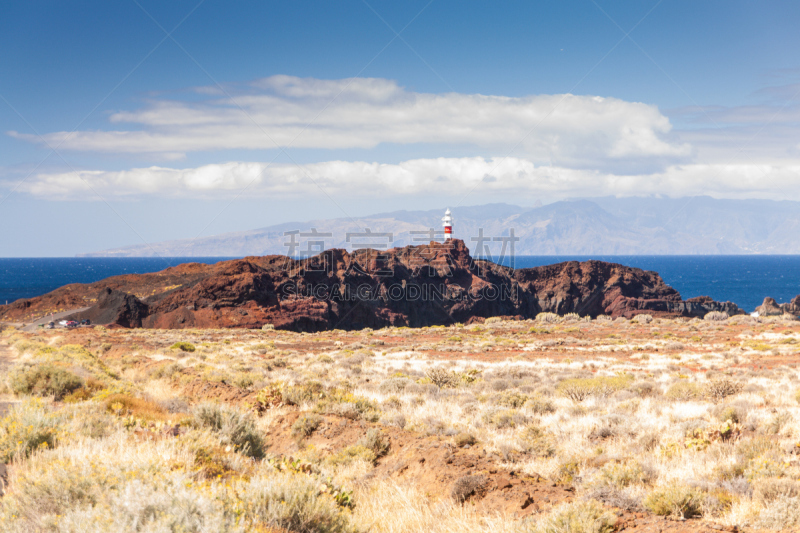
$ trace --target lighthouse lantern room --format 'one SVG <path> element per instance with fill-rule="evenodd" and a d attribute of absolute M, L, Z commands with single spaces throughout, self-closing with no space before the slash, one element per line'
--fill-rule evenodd
<path fill-rule="evenodd" d="M 452 238 L 452 223 L 451 212 L 448 207 L 446 211 L 445 215 L 442 219 L 444 230 L 445 235 L 444 240 L 446 242 Z"/>

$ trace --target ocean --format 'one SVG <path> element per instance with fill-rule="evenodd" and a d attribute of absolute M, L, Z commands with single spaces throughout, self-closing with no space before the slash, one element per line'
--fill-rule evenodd
<path fill-rule="evenodd" d="M 781 304 L 800 294 L 800 256 L 767 255 L 715 256 L 516 256 L 514 265 L 517 269 L 556 263 L 564 261 L 593 259 L 612 262 L 658 272 L 666 282 L 680 292 L 684 299 L 705 295 L 719 301 L 732 301 L 750 313 L 762 302 L 764 297 L 772 296 Z M 113 275 L 154 272 L 186 262 L 214 263 L 231 258 L 209 257 L 186 258 L 0 258 L 0 303 L 12 302 L 18 299 L 38 296 L 70 283 L 91 283 Z"/>

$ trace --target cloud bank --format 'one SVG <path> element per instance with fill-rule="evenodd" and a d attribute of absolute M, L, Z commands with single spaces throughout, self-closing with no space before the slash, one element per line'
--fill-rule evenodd
<path fill-rule="evenodd" d="M 659 194 L 674 196 L 709 194 L 716 197 L 745 198 L 800 199 L 800 166 L 694 164 L 670 166 L 658 173 L 623 175 L 590 170 L 536 165 L 529 160 L 517 158 L 491 158 L 470 157 L 417 159 L 395 164 L 368 162 L 329 161 L 304 165 L 271 165 L 255 162 L 232 162 L 185 169 L 158 167 L 141 168 L 124 171 L 88 171 L 38 174 L 24 183 L 21 188 L 34 195 L 47 198 L 90 198 L 96 193 L 106 198 L 151 195 L 183 197 L 233 196 L 245 188 L 248 196 L 319 196 L 344 194 L 367 198 L 423 194 L 452 196 L 456 201 L 469 192 L 479 195 L 499 194 L 525 194 L 533 196 L 587 196 L 618 195 L 625 196 Z"/>
<path fill-rule="evenodd" d="M 319 148 L 326 149 L 371 148 L 383 143 L 405 144 L 418 143 L 478 147 L 504 154 L 516 147 L 517 153 L 536 161 L 551 161 L 564 166 L 589 166 L 631 160 L 686 158 L 692 152 L 689 145 L 670 140 L 671 123 L 655 106 L 612 98 L 566 94 L 514 97 L 456 93 L 438 94 L 410 92 L 392 80 L 371 78 L 324 80 L 280 75 L 262 79 L 242 87 L 231 87 L 224 92 L 215 87 L 198 88 L 199 101 L 153 100 L 140 110 L 115 112 L 110 118 L 112 125 L 126 126 L 110 131 L 55 132 L 44 135 L 44 141 L 63 150 L 115 153 L 162 154 L 171 157 L 192 152 L 230 149 Z M 43 142 L 38 136 L 10 131 L 10 135 L 33 142 Z"/>

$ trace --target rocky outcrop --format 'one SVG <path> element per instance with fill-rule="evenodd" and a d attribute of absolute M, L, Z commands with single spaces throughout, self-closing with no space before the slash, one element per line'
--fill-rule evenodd
<path fill-rule="evenodd" d="M 789 303 L 778 304 L 774 298 L 766 297 L 760 306 L 756 307 L 755 312 L 760 316 L 777 316 L 790 315 L 794 317 L 800 316 L 800 294 L 792 299 Z"/>
<path fill-rule="evenodd" d="M 97 324 L 114 324 L 125 327 L 132 328 L 141 327 L 143 319 L 148 315 L 149 310 L 147 305 L 142 302 L 135 296 L 106 286 L 101 292 L 95 305 L 84 311 L 70 315 L 68 319 L 80 321 L 86 319 Z"/>
<path fill-rule="evenodd" d="M 271 323 L 275 328 L 302 331 L 392 326 L 421 326 L 462 322 L 494 316 L 533 318 L 540 312 L 571 313 L 594 317 L 600 314 L 630 317 L 643 312 L 657 316 L 702 316 L 711 311 L 722 310 L 731 315 L 743 312 L 735 304 L 715 302 L 708 297 L 683 301 L 679 293 L 665 283 L 657 273 L 601 261 L 571 262 L 519 270 L 472 258 L 462 240 L 385 250 L 359 250 L 353 253 L 338 249 L 328 250 L 310 259 L 295 260 L 282 256 L 251 257 L 209 265 L 185 264 L 152 274 L 119 276 L 88 285 L 69 285 L 40 297 L 0 307 L 0 319 L 11 320 L 21 315 L 52 312 L 52 305 L 84 307 L 91 301 L 93 307 L 73 317 L 130 327 L 161 328 L 208 328 L 229 327 L 258 328 Z"/>

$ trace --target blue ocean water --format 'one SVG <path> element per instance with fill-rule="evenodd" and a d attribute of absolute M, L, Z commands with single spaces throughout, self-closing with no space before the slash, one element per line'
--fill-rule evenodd
<path fill-rule="evenodd" d="M 182 263 L 193 262 L 212 264 L 227 259 L 219 257 L 163 258 L 0 258 L 0 304 L 9 303 L 22 298 L 29 298 L 47 293 L 64 285 L 74 283 L 91 283 L 115 275 L 156 272 Z"/>
<path fill-rule="evenodd" d="M 749 312 L 762 303 L 764 296 L 772 296 L 781 304 L 800 294 L 800 256 L 768 256 L 758 255 L 736 256 L 516 256 L 514 265 L 517 269 L 556 263 L 564 261 L 593 259 L 607 261 L 658 272 L 666 282 L 680 292 L 684 299 L 704 295 L 719 301 L 732 301 Z M 69 283 L 90 283 L 114 275 L 152 272 L 187 262 L 215 263 L 229 258 L 211 257 L 203 258 L 0 258 L 0 303 L 41 295 Z"/>

